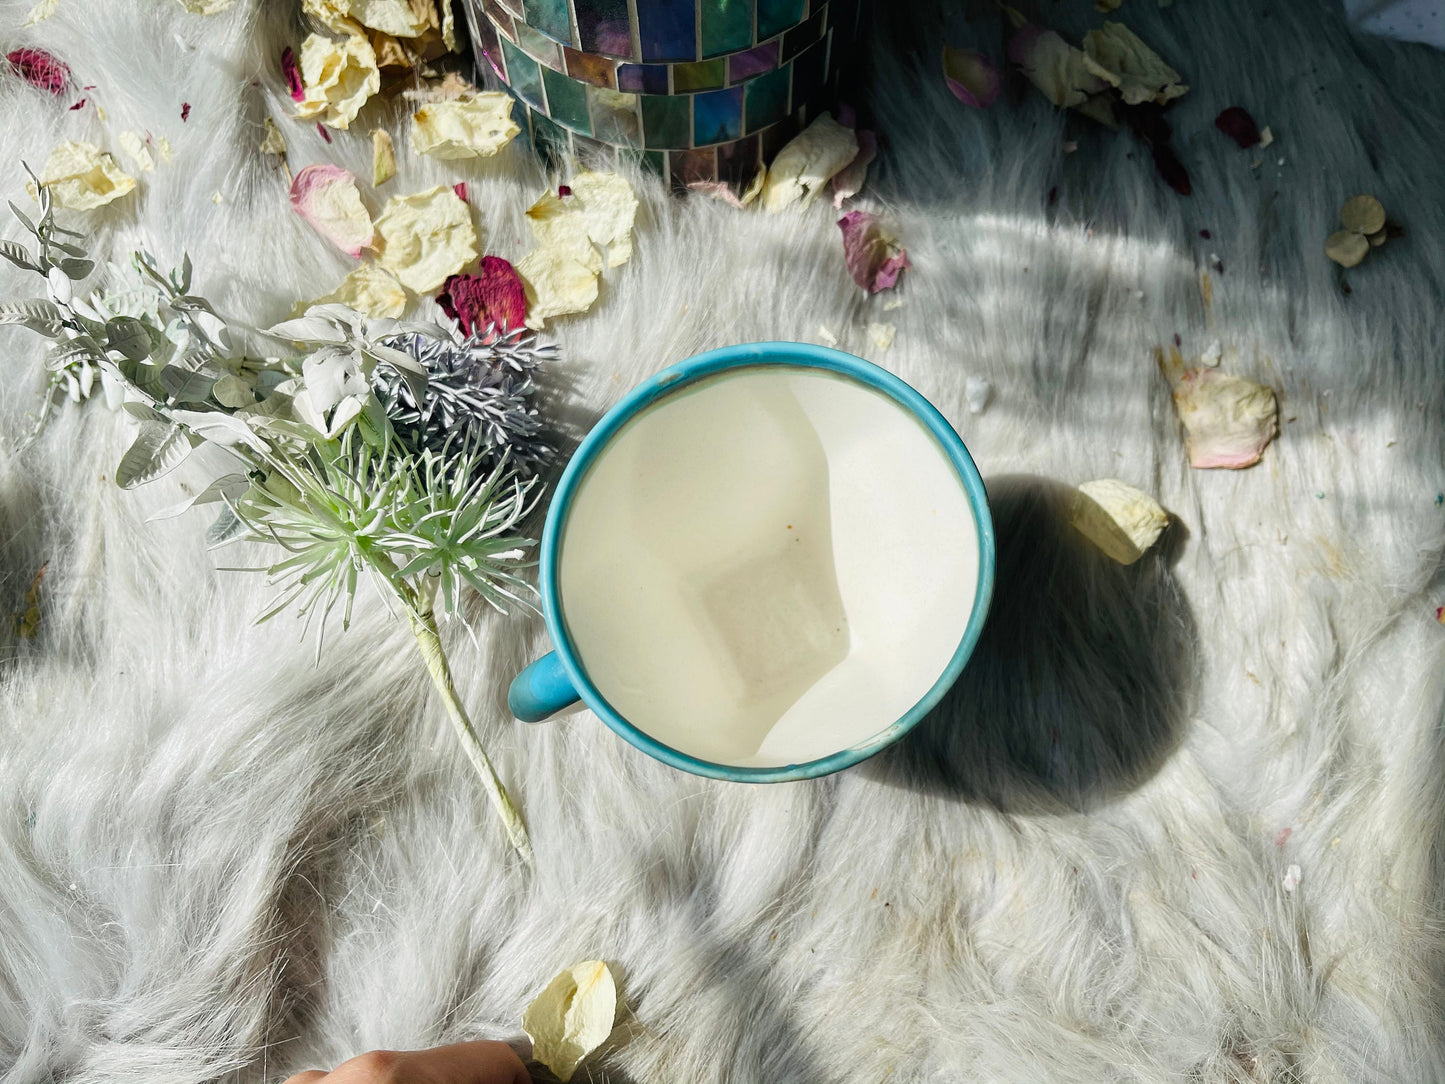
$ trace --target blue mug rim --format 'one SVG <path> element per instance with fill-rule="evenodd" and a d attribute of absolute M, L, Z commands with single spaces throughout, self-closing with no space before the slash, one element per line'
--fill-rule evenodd
<path fill-rule="evenodd" d="M 618 736 L 663 763 L 698 776 L 747 783 L 783 782 L 829 775 L 869 758 L 907 733 L 938 703 L 960 675 L 980 637 L 990 605 L 995 574 L 995 536 L 984 483 L 962 439 L 944 417 L 923 395 L 896 375 L 855 355 L 813 344 L 771 341 L 722 347 L 677 362 L 642 382 L 610 408 L 582 440 L 556 485 L 544 525 L 540 553 L 540 589 L 544 619 L 556 655 L 583 702 Z M 976 593 L 969 621 L 949 662 L 932 686 L 903 716 L 871 737 L 828 756 L 798 764 L 753 767 L 718 764 L 675 750 L 632 725 L 608 703 L 583 669 L 563 621 L 557 584 L 562 528 L 573 498 L 591 465 L 621 428 L 642 410 L 690 384 L 721 372 L 764 365 L 787 365 L 841 373 L 889 396 L 916 416 L 940 444 L 963 484 L 977 528 L 979 557 Z"/>

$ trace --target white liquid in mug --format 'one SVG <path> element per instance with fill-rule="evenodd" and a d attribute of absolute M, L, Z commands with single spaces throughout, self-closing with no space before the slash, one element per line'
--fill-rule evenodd
<path fill-rule="evenodd" d="M 585 474 L 563 528 L 559 581 L 562 615 L 583 668 L 607 702 L 632 725 L 679 752 L 726 766 L 777 766 L 812 761 L 858 744 L 896 722 L 931 688 L 959 646 L 974 603 L 979 558 L 976 524 L 962 483 L 938 442 L 914 415 L 891 398 L 851 379 L 808 367 L 759 366 L 702 380 L 651 406 L 626 423 Z"/>

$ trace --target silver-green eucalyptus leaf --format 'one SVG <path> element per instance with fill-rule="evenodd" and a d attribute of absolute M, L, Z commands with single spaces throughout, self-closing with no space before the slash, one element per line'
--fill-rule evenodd
<path fill-rule="evenodd" d="M 149 357 L 152 349 L 152 341 L 144 324 L 138 319 L 128 316 L 114 316 L 106 321 L 107 347 L 115 350 L 132 361 L 140 361 Z"/>
<path fill-rule="evenodd" d="M 216 378 L 203 372 L 187 370 L 175 365 L 168 365 L 161 369 L 160 380 L 169 398 L 179 403 L 203 403 L 209 398 L 216 383 Z"/>
<path fill-rule="evenodd" d="M 59 341 L 46 352 L 45 365 L 48 371 L 58 371 L 70 365 L 83 362 L 98 363 L 104 355 L 98 344 L 90 337 L 82 335 L 72 339 Z"/>
<path fill-rule="evenodd" d="M 38 272 L 42 269 L 31 259 L 29 250 L 19 243 L 7 240 L 0 242 L 0 255 L 22 269 Z"/>
<path fill-rule="evenodd" d="M 75 257 L 60 260 L 57 265 L 62 272 L 70 279 L 76 281 L 83 280 L 93 272 L 95 265 L 93 261 L 85 258 Z"/>
<path fill-rule="evenodd" d="M 164 476 L 186 459 L 193 448 L 188 435 L 181 426 L 160 421 L 144 421 L 141 425 L 137 439 L 123 457 L 115 472 L 116 483 L 125 489 L 131 489 Z"/>

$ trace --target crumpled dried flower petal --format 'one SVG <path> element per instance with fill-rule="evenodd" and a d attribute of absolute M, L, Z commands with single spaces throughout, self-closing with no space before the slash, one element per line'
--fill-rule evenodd
<path fill-rule="evenodd" d="M 380 75 L 372 47 L 363 35 L 350 35 L 341 43 L 324 36 L 313 34 L 302 44 L 300 68 L 305 87 L 305 97 L 298 103 L 297 116 L 304 118 L 318 117 L 322 124 L 345 130 L 366 102 L 380 88 Z"/>
<path fill-rule="evenodd" d="M 942 51 L 942 65 L 946 84 L 951 92 L 964 104 L 976 108 L 985 108 L 991 105 L 997 97 L 1001 88 L 1001 75 L 991 59 L 979 52 L 955 49 L 945 44 Z"/>
<path fill-rule="evenodd" d="M 594 245 L 607 247 L 607 267 L 621 266 L 630 258 L 632 251 L 631 234 L 638 204 L 636 197 L 627 181 L 616 173 L 588 172 L 572 178 L 565 196 L 548 191 L 527 210 L 528 224 L 543 247 L 563 253 L 594 272 L 601 271 L 602 262 Z"/>
<path fill-rule="evenodd" d="M 292 316 L 297 317 L 316 305 L 339 303 L 373 318 L 384 319 L 395 319 L 400 317 L 407 305 L 407 293 L 394 275 L 373 263 L 367 261 L 356 268 L 329 294 L 298 305 Z"/>
<path fill-rule="evenodd" d="M 852 162 L 830 180 L 829 185 L 833 195 L 832 201 L 835 209 L 839 209 L 846 200 L 857 194 L 865 182 L 869 166 L 876 156 L 877 150 L 877 138 L 875 133 L 869 130 L 857 130 L 856 135 L 859 145 L 859 151 Z"/>
<path fill-rule="evenodd" d="M 266 117 L 264 121 L 264 138 L 259 148 L 262 153 L 271 154 L 284 157 L 288 148 L 283 134 L 270 117 Z M 122 141 L 124 146 L 124 135 Z"/>
<path fill-rule="evenodd" d="M 105 205 L 132 191 L 136 181 L 121 169 L 110 154 L 103 152 L 93 144 L 81 141 L 67 141 L 55 146 L 38 178 L 47 187 L 58 206 L 76 210 L 87 210 Z"/>
<path fill-rule="evenodd" d="M 842 232 L 845 262 L 855 283 L 870 294 L 893 287 L 904 269 L 909 266 L 906 250 L 899 245 L 896 237 L 884 227 L 879 216 L 868 212 L 855 210 L 843 216 L 837 224 Z"/>
<path fill-rule="evenodd" d="M 302 9 L 303 13 L 317 20 L 329 30 L 336 34 L 343 36 L 362 33 L 362 29 L 359 23 L 350 17 L 346 0 L 302 0 Z"/>
<path fill-rule="evenodd" d="M 139 133 L 131 131 L 123 131 L 118 135 L 117 139 L 122 149 L 134 164 L 137 171 L 148 172 L 154 169 L 155 162 L 146 141 Z"/>
<path fill-rule="evenodd" d="M 370 216 L 361 201 L 355 178 L 348 170 L 329 164 L 313 164 L 299 171 L 292 180 L 290 199 L 293 206 L 315 229 L 348 255 L 359 259 L 362 250 L 372 244 L 375 232 Z"/>
<path fill-rule="evenodd" d="M 1026 24 L 1009 39 L 1008 57 L 1055 106 L 1080 108 L 1092 97 L 1108 89 L 1110 84 L 1089 68 L 1085 52 L 1070 44 L 1057 33 L 1032 24 Z"/>
<path fill-rule="evenodd" d="M 597 272 L 561 249 L 542 247 L 530 252 L 516 264 L 516 270 L 523 280 L 526 300 L 526 326 L 535 330 L 543 328 L 545 321 L 556 316 L 585 312 L 595 303 L 599 292 Z"/>
<path fill-rule="evenodd" d="M 1103 27 L 1089 32 L 1083 40 L 1086 63 L 1091 71 L 1118 89 L 1124 102 L 1130 106 L 1152 101 L 1160 106 L 1183 96 L 1190 88 L 1180 83 L 1180 74 L 1170 67 L 1134 33 L 1121 23 L 1107 21 Z"/>
<path fill-rule="evenodd" d="M 382 244 L 379 263 L 394 274 L 409 289 L 417 293 L 430 293 L 478 256 L 478 239 L 467 207 L 449 186 L 439 185 L 431 189 L 405 196 L 393 196 L 374 225 Z"/>
<path fill-rule="evenodd" d="M 1168 524 L 1168 514 L 1154 499 L 1136 488 L 1116 479 L 1103 479 L 1081 484 L 1072 496 L 1069 515 L 1071 524 L 1109 557 L 1123 565 L 1133 564 L 1155 543 Z"/>
<path fill-rule="evenodd" d="M 512 118 L 514 99 L 504 92 L 481 92 L 472 97 L 429 103 L 420 107 L 413 115 L 410 139 L 412 151 L 444 160 L 456 160 L 494 156 L 521 131 Z"/>
<path fill-rule="evenodd" d="M 295 102 L 300 102 L 305 98 L 306 93 L 304 84 L 294 51 L 289 46 L 282 50 L 281 59 L 281 69 L 291 97 Z"/>
<path fill-rule="evenodd" d="M 22 24 L 22 28 L 30 27 L 52 16 L 58 8 L 59 0 L 38 0 L 30 10 Z"/>
<path fill-rule="evenodd" d="M 563 971 L 529 1004 L 523 1015 L 522 1026 L 533 1042 L 533 1057 L 551 1070 L 563 1084 L 569 1081 L 581 1060 L 607 1039 L 613 1028 L 617 1005 L 615 982 L 607 965 L 601 961 L 585 961 Z"/>
<path fill-rule="evenodd" d="M 485 331 L 491 325 L 504 332 L 525 326 L 527 303 L 523 281 L 511 263 L 500 257 L 484 256 L 477 274 L 454 275 L 448 278 L 436 300 L 444 312 L 458 323 L 463 333 L 468 336 Z"/>
<path fill-rule="evenodd" d="M 437 26 L 432 0 L 342 0 L 349 14 L 366 27 L 402 38 L 414 38 Z"/>
<path fill-rule="evenodd" d="M 886 351 L 890 348 L 895 338 L 896 328 L 892 323 L 879 323 L 868 323 L 866 330 L 870 340 L 877 349 Z"/>
<path fill-rule="evenodd" d="M 779 151 L 768 170 L 761 196 L 763 209 L 775 213 L 797 202 L 805 206 L 813 200 L 830 180 L 858 156 L 859 144 L 855 131 L 839 123 L 826 111 Z"/>
<path fill-rule="evenodd" d="M 1258 462 L 1265 448 L 1277 432 L 1277 406 L 1274 392 L 1269 388 L 1246 379 L 1225 374 L 1216 369 L 1187 369 L 1175 386 L 1173 396 L 1180 419 L 1185 428 L 1190 466 L 1201 469 L 1218 468 L 1241 469 Z"/>
<path fill-rule="evenodd" d="M 371 131 L 373 157 L 373 186 L 378 187 L 396 174 L 396 165 L 393 141 L 389 131 L 378 128 Z"/>
<path fill-rule="evenodd" d="M 1233 106 L 1222 110 L 1215 119 L 1215 127 L 1234 140 L 1239 147 L 1247 149 L 1262 143 L 1262 136 L 1253 117 L 1243 107 Z"/>
<path fill-rule="evenodd" d="M 215 14 L 225 11 L 233 4 L 235 0 L 179 0 L 187 12 L 194 14 L 207 15 Z"/>
<path fill-rule="evenodd" d="M 61 94 L 68 84 L 71 75 L 69 67 L 47 51 L 34 48 L 20 48 L 6 54 L 6 58 L 15 74 L 32 86 L 55 95 Z"/>

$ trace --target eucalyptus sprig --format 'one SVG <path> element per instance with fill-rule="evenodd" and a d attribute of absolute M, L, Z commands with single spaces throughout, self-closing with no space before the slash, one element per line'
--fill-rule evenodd
<path fill-rule="evenodd" d="M 139 421 L 138 435 L 117 466 L 115 479 L 124 489 L 150 483 L 171 472 L 202 444 L 224 449 L 235 465 L 190 500 L 159 513 L 164 517 L 209 504 L 219 511 L 207 538 L 216 545 L 247 539 L 276 545 L 281 555 L 260 567 L 279 591 L 259 622 L 295 606 L 315 631 L 318 660 L 329 615 L 340 605 L 342 628 L 349 627 L 360 582 L 368 579 L 409 626 L 455 729 L 518 853 L 531 862 L 526 831 L 457 694 L 441 643 L 438 619 L 461 614 L 468 588 L 501 613 L 514 606 L 533 609 L 533 589 L 523 577 L 536 542 L 521 530 L 540 493 L 533 467 L 551 453 L 539 437 L 530 374 L 550 352 L 527 335 L 467 338 L 436 324 L 371 319 L 344 306 L 325 304 L 266 330 L 234 327 L 192 289 L 191 261 L 167 273 L 144 251 L 134 254 L 129 272 L 112 267 L 112 288 L 79 298 L 71 285 L 95 270 L 81 245 L 57 238 L 82 236 L 55 225 L 49 192 L 36 182 L 41 215 L 37 223 L 10 206 L 40 244 L 35 253 L 13 242 L 0 242 L 0 255 L 47 278 L 48 297 L 0 304 L 0 323 L 21 324 L 54 341 L 45 358 L 50 374 L 41 423 L 63 387 L 75 402 L 91 396 L 98 378 L 109 400 Z M 276 347 L 255 353 L 241 349 L 242 341 Z M 415 439 L 402 439 L 392 422 L 403 422 Z"/>

